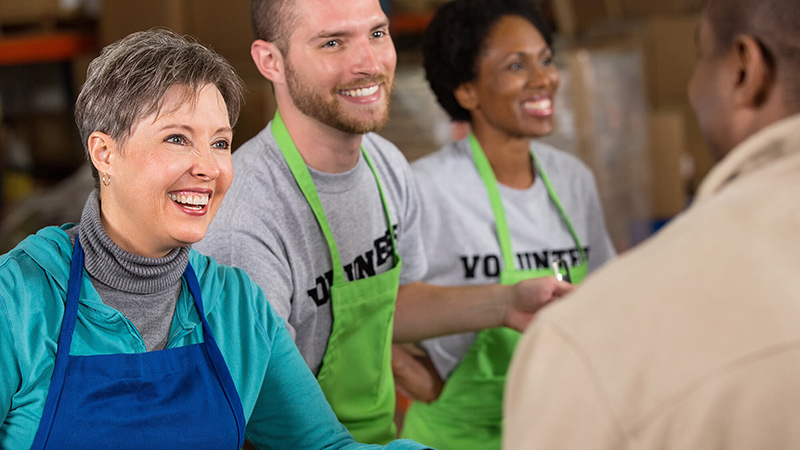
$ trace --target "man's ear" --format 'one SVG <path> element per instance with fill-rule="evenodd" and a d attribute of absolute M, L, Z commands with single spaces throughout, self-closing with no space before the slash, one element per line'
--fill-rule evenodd
<path fill-rule="evenodd" d="M 251 46 L 251 56 L 255 63 L 260 73 L 266 78 L 275 83 L 281 84 L 285 82 L 285 76 L 283 60 L 283 56 L 281 52 L 274 43 L 261 40 L 255 40 Z"/>
<path fill-rule="evenodd" d="M 95 131 L 88 137 L 88 149 L 91 162 L 101 175 L 107 174 L 113 177 L 114 174 L 113 163 L 117 156 L 119 151 L 116 141 L 108 135 L 101 132 Z"/>
<path fill-rule="evenodd" d="M 734 39 L 733 53 L 733 62 L 737 65 L 738 75 L 734 100 L 737 105 L 749 107 L 758 107 L 765 103 L 771 91 L 774 81 L 774 70 L 764 49 L 754 37 L 747 35 L 739 35 Z"/>
<path fill-rule="evenodd" d="M 473 111 L 478 108 L 479 105 L 477 91 L 475 84 L 471 82 L 465 82 L 458 86 L 453 93 L 458 104 L 463 108 L 469 111 Z"/>

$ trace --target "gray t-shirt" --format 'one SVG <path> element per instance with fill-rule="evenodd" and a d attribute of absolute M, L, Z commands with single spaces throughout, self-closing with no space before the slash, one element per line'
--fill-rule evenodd
<path fill-rule="evenodd" d="M 213 257 L 220 263 L 243 268 L 263 289 L 273 308 L 286 320 L 288 328 L 306 362 L 314 373 L 318 372 L 331 330 L 330 284 L 332 279 L 331 258 L 327 244 L 312 211 L 294 179 L 272 134 L 271 124 L 233 154 L 234 181 L 205 238 L 194 246 L 198 251 Z M 360 156 L 357 165 L 346 173 L 326 174 L 309 168 L 337 245 L 347 279 L 359 279 L 385 272 L 393 267 L 392 246 L 385 214 L 374 177 L 364 158 Z M 400 285 L 419 280 L 427 268 L 420 232 L 420 208 L 417 190 L 407 161 L 396 147 L 376 134 L 370 133 L 363 137 L 362 145 L 374 165 L 385 196 L 396 233 L 398 252 L 403 260 Z"/>
<path fill-rule="evenodd" d="M 440 150 L 413 163 L 412 168 L 417 180 L 422 201 L 422 224 L 424 244 L 429 267 L 422 280 L 432 284 L 450 286 L 489 284 L 499 282 L 499 274 L 503 267 L 493 214 L 486 189 L 474 164 L 468 138 L 448 145 Z M 557 255 L 571 264 L 578 263 L 579 254 L 573 239 L 539 175 L 529 189 L 520 190 L 498 185 L 511 236 L 512 248 L 515 254 L 516 269 L 536 269 L 548 266 Z M 589 272 L 616 255 L 607 232 L 594 178 L 586 166 L 573 156 L 541 143 L 532 142 L 531 147 L 550 181 L 584 248 L 588 250 Z M 424 341 L 422 345 L 429 353 L 440 375 L 447 378 L 475 340 L 476 333 L 462 333 Z"/>

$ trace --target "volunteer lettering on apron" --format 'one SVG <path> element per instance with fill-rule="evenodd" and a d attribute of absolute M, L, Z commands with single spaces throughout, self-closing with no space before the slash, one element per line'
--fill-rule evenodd
<path fill-rule="evenodd" d="M 376 275 L 379 267 L 391 259 L 394 251 L 391 235 L 388 228 L 383 236 L 374 240 L 373 248 L 363 254 L 356 257 L 354 261 L 344 266 L 344 270 L 347 280 L 350 281 L 367 278 Z M 329 270 L 323 275 L 317 276 L 315 280 L 315 286 L 307 291 L 309 298 L 318 306 L 324 306 L 331 298 L 331 292 L 330 288 L 333 284 L 333 270 Z M 394 224 L 392 228 L 395 236 L 397 236 L 398 225 Z"/>
<path fill-rule="evenodd" d="M 552 266 L 553 262 L 559 260 L 568 261 L 571 266 L 578 266 L 581 262 L 581 250 L 577 247 L 567 249 L 520 252 L 515 254 L 517 266 L 521 270 L 527 270 L 546 269 Z M 493 278 L 500 276 L 501 266 L 500 264 L 501 256 L 496 254 L 487 254 L 485 255 L 462 255 L 459 257 L 461 261 L 465 279 L 475 279 L 477 274 L 482 274 L 486 277 Z M 590 248 L 587 246 L 582 250 L 588 259 L 589 252 Z"/>

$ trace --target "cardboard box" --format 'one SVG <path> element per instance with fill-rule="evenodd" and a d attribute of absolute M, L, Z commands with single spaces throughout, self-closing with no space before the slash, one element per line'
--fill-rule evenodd
<path fill-rule="evenodd" d="M 212 0 L 103 0 L 100 19 L 101 41 L 104 46 L 135 31 L 146 30 L 155 27 L 167 27 L 178 33 L 192 36 L 199 42 L 209 47 L 227 59 L 244 81 L 247 87 L 246 100 L 240 113 L 239 121 L 236 126 L 234 147 L 237 147 L 260 131 L 274 114 L 275 104 L 270 83 L 259 73 L 250 56 L 250 47 L 253 40 L 249 16 L 250 0 L 231 0 L 227 2 Z"/>
<path fill-rule="evenodd" d="M 53 17 L 57 16 L 61 13 L 58 0 L 0 0 L 0 23 L 15 23 L 39 20 L 44 17 Z"/>
<path fill-rule="evenodd" d="M 100 44 L 104 46 L 120 39 L 135 31 L 147 30 L 154 27 L 166 27 L 180 34 L 191 34 L 189 15 L 191 0 L 103 0 L 101 4 L 99 28 L 100 32 Z"/>
<path fill-rule="evenodd" d="M 650 222 L 650 190 L 651 166 L 648 154 L 647 127 L 648 108 L 645 93 L 642 65 L 642 46 L 637 39 L 559 49 L 556 55 L 561 81 L 555 100 L 556 130 L 550 135 L 536 139 L 579 157 L 592 171 L 596 180 L 609 233 L 616 249 L 623 252 L 643 239 L 637 224 Z"/>
<path fill-rule="evenodd" d="M 199 42 L 212 48 L 230 61 L 246 59 L 250 60 L 250 47 L 254 37 L 251 29 L 250 14 L 250 0 L 229 0 L 225 1 L 213 0 L 190 0 L 189 5 L 189 28 L 187 33 L 197 38 Z"/>
<path fill-rule="evenodd" d="M 83 163 L 84 159 L 83 151 L 71 111 L 61 113 L 40 113 L 16 119 L 14 129 L 19 138 L 28 145 L 28 149 L 32 162 L 32 168 L 36 177 L 49 178 L 55 178 L 67 176 Z"/>
<path fill-rule="evenodd" d="M 706 2 L 705 0 L 619 0 L 621 4 L 622 14 L 626 17 L 637 17 L 658 16 L 678 14 L 690 14 L 700 12 Z"/>
<path fill-rule="evenodd" d="M 683 163 L 688 151 L 688 144 L 686 130 L 686 119 L 682 111 L 674 110 L 660 110 L 651 113 L 649 119 L 649 154 L 652 167 L 651 188 L 651 210 L 654 218 L 669 218 L 679 213 L 685 208 L 687 201 L 686 179 L 683 169 Z"/>
<path fill-rule="evenodd" d="M 166 27 L 180 34 L 190 35 L 203 44 L 210 47 L 228 59 L 238 59 L 249 58 L 250 45 L 253 40 L 249 14 L 250 0 L 231 0 L 224 2 L 213 0 L 104 0 L 101 7 L 100 22 L 101 45 L 106 45 L 124 37 L 135 31 L 145 30 L 155 27 Z"/>
<path fill-rule="evenodd" d="M 558 32 L 568 35 L 576 35 L 609 21 L 621 18 L 621 6 L 617 0 L 552 0 L 551 4 Z"/>
<path fill-rule="evenodd" d="M 692 166 L 692 171 L 689 175 L 689 193 L 692 195 L 710 170 L 716 163 L 715 159 L 707 145 L 695 114 L 687 100 L 683 107 L 683 114 L 686 121 L 687 139 L 687 144 Z"/>
<path fill-rule="evenodd" d="M 266 80 L 261 74 L 249 54 L 238 58 L 226 58 L 231 65 L 232 65 L 244 82 L 246 86 L 250 87 L 262 82 L 266 82 Z"/>
<path fill-rule="evenodd" d="M 695 190 L 715 162 L 706 145 L 695 116 L 688 100 L 687 88 L 693 72 L 696 59 L 695 31 L 701 19 L 700 13 L 689 15 L 672 15 L 652 17 L 634 22 L 632 26 L 623 29 L 631 35 L 630 40 L 639 39 L 643 47 L 643 57 L 642 61 L 648 102 L 652 110 L 657 111 L 671 110 L 680 113 L 683 117 L 689 166 L 689 194 Z M 672 6 L 677 3 L 668 1 Z"/>
<path fill-rule="evenodd" d="M 71 79 L 72 85 L 71 85 L 73 100 L 77 98 L 81 88 L 86 80 L 89 63 L 99 55 L 99 52 L 84 52 L 86 53 L 81 53 L 73 57 L 70 62 L 71 74 Z"/>
<path fill-rule="evenodd" d="M 690 15 L 688 16 L 674 16 L 649 19 L 646 23 L 645 32 L 645 72 L 647 81 L 648 97 L 654 108 L 670 107 L 686 103 L 687 85 L 693 72 L 696 56 L 695 31 L 700 21 L 700 15 Z"/>
<path fill-rule="evenodd" d="M 259 81 L 248 85 L 248 90 L 246 96 L 245 103 L 240 112 L 239 119 L 234 129 L 234 140 L 233 145 L 234 151 L 261 131 L 273 117 L 277 107 L 272 90 L 271 82 L 263 78 Z"/>
<path fill-rule="evenodd" d="M 552 0 L 551 3 L 558 31 L 568 35 L 577 35 L 596 30 L 612 28 L 617 24 L 632 20 L 636 20 L 677 16 L 698 15 L 702 10 L 706 0 Z"/>
<path fill-rule="evenodd" d="M 419 14 L 425 14 L 432 13 L 441 5 L 448 2 L 450 0 L 391 0 L 389 3 L 389 10 L 394 14 L 398 13 L 402 14 L 406 13 Z"/>

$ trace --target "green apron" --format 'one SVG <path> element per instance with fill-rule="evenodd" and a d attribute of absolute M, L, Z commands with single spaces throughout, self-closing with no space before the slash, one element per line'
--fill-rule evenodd
<path fill-rule="evenodd" d="M 379 190 L 392 240 L 394 267 L 388 271 L 372 277 L 347 282 L 334 238 L 325 216 L 322 205 L 307 167 L 288 133 L 279 113 L 276 113 L 272 126 L 272 132 L 295 179 L 313 212 L 328 244 L 332 260 L 333 282 L 331 289 L 332 329 L 317 379 L 329 403 L 340 421 L 359 442 L 385 444 L 396 438 L 396 428 L 394 423 L 395 393 L 391 365 L 391 350 L 394 310 L 399 284 L 402 261 L 398 254 L 390 217 L 384 194 L 372 163 L 362 147 L 362 154 L 373 173 Z"/>
<path fill-rule="evenodd" d="M 405 416 L 402 435 L 442 450 L 492 450 L 501 448 L 502 424 L 502 403 L 505 378 L 512 354 L 521 333 L 505 326 L 480 331 L 467 353 L 447 380 L 439 398 L 432 403 L 413 402 Z M 494 214 L 499 244 L 503 260 L 503 270 L 500 275 L 500 283 L 505 285 L 514 284 L 522 280 L 553 275 L 553 269 L 515 270 L 514 260 L 508 227 L 495 175 L 476 138 L 471 133 L 470 140 L 475 164 L 486 187 Z M 563 265 L 558 267 L 563 275 L 570 275 L 573 283 L 579 283 L 587 274 L 587 259 L 578 237 L 542 167 L 536 161 L 535 155 L 531 152 L 533 163 L 547 189 L 549 196 L 558 209 L 580 252 L 581 263 L 568 271 Z"/>

